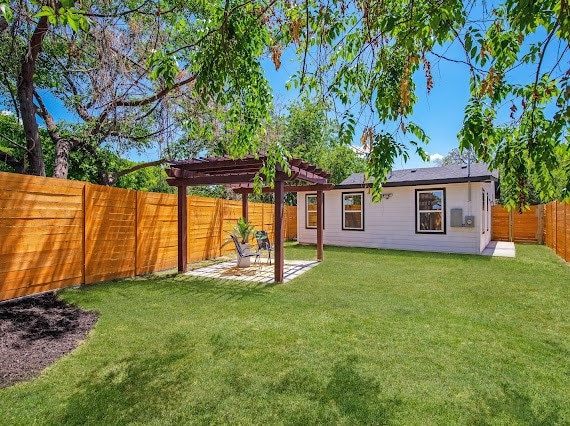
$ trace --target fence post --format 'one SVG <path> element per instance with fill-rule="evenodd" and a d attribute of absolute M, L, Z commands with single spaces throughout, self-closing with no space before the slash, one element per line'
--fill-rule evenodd
<path fill-rule="evenodd" d="M 139 191 L 135 191 L 135 204 L 134 223 L 135 239 L 134 262 L 134 275 L 137 276 L 139 267 L 138 262 L 139 262 L 138 257 L 138 245 L 139 241 L 138 236 L 138 209 Z"/>
<path fill-rule="evenodd" d="M 215 201 L 215 207 L 218 211 L 216 212 L 219 222 L 218 226 L 219 228 L 219 242 L 217 250 L 220 257 L 223 253 L 222 247 L 223 241 L 223 234 L 224 230 L 223 229 L 225 206 L 225 200 L 221 199 Z"/>
<path fill-rule="evenodd" d="M 513 242 L 514 240 L 514 211 L 512 208 L 509 212 L 509 216 L 508 237 L 509 242 Z"/>
<path fill-rule="evenodd" d="M 558 254 L 558 201 L 554 201 L 554 253 Z"/>
<path fill-rule="evenodd" d="M 537 243 L 543 245 L 544 243 L 544 206 L 545 205 L 541 204 L 537 206 L 537 210 L 536 213 L 538 218 L 537 231 Z"/>
<path fill-rule="evenodd" d="M 568 235 L 568 230 L 567 232 L 568 226 L 568 222 L 565 220 L 567 219 L 566 215 L 568 208 L 568 204 L 566 203 L 561 203 L 564 207 L 564 216 L 561 216 L 565 219 L 563 219 L 564 239 L 564 260 L 568 260 L 568 249 L 567 240 L 566 236 Z"/>
<path fill-rule="evenodd" d="M 82 236 L 82 259 L 83 257 L 82 266 L 82 284 L 85 285 L 86 283 L 86 263 L 87 259 L 86 254 L 86 229 L 87 225 L 86 204 L 86 188 L 88 184 L 87 183 L 83 185 L 82 196 L 83 223 Z"/>

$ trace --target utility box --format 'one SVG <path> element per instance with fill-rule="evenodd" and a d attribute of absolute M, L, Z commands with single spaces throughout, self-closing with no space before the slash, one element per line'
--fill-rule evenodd
<path fill-rule="evenodd" d="M 474 220 L 474 216 L 465 216 L 465 226 L 468 227 L 474 227 L 475 225 Z"/>
<path fill-rule="evenodd" d="M 463 209 L 459 208 L 453 208 L 451 209 L 451 213 L 450 226 L 453 227 L 462 227 L 463 225 Z"/>

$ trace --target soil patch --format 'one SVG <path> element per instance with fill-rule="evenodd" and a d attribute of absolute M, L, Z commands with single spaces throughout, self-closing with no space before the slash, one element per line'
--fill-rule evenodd
<path fill-rule="evenodd" d="M 76 307 L 59 300 L 53 292 L 34 296 L 18 300 L 0 303 L 0 387 L 5 387 L 20 381 L 28 380 L 38 375 L 41 371 L 72 350 L 82 341 L 94 325 L 98 317 L 96 313 L 83 311 Z"/>
<path fill-rule="evenodd" d="M 240 268 L 236 266 L 225 270 L 220 274 L 223 276 L 255 276 L 256 274 L 256 269 L 258 268 Z"/>

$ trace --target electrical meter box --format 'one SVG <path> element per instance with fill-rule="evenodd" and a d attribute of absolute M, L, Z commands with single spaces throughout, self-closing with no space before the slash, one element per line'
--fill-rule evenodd
<path fill-rule="evenodd" d="M 463 209 L 459 208 L 453 208 L 451 209 L 451 213 L 450 226 L 453 227 L 462 227 L 463 225 Z"/>
<path fill-rule="evenodd" d="M 468 227 L 474 227 L 474 216 L 465 216 L 465 226 Z"/>

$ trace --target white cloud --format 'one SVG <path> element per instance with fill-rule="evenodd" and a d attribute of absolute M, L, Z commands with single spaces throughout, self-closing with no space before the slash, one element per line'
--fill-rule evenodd
<path fill-rule="evenodd" d="M 11 111 L 5 110 L 1 110 L 0 113 L 0 115 L 8 116 L 9 115 L 14 115 Z"/>
<path fill-rule="evenodd" d="M 430 162 L 435 162 L 443 160 L 444 156 L 438 153 L 436 153 L 431 155 L 430 156 Z"/>

